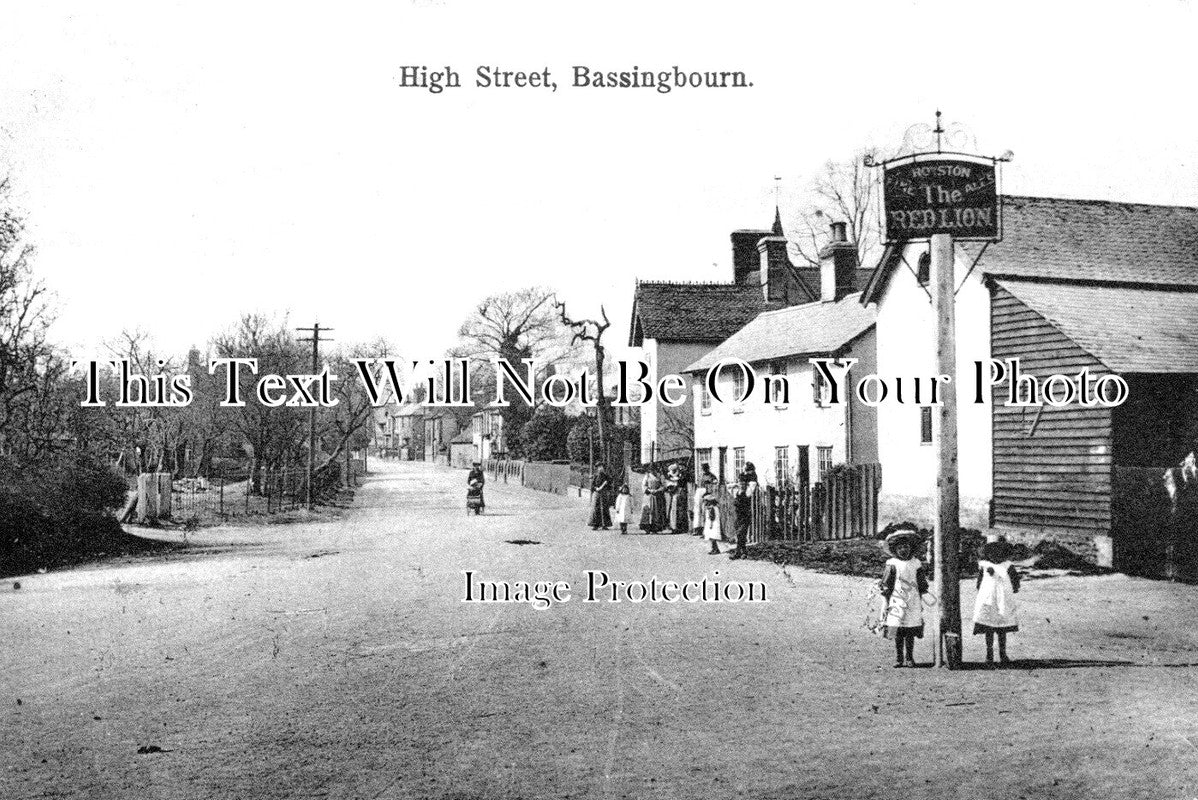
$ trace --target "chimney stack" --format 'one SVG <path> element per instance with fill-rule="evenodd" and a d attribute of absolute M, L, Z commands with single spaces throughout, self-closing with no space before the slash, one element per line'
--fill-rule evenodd
<path fill-rule="evenodd" d="M 757 285 L 759 281 L 758 272 L 761 265 L 756 243 L 763 237 L 769 235 L 770 231 L 760 230 L 738 230 L 732 232 L 731 237 L 733 256 L 734 283 L 742 286 Z"/>
<path fill-rule="evenodd" d="M 858 266 L 856 243 L 847 240 L 846 223 L 842 221 L 831 223 L 831 241 L 819 252 L 821 275 L 821 302 L 835 302 L 856 291 L 856 273 Z"/>

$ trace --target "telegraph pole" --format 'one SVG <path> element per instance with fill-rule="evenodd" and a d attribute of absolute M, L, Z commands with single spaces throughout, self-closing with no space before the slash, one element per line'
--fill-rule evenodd
<path fill-rule="evenodd" d="M 306 503 L 309 510 L 313 509 L 314 505 L 313 496 L 313 484 L 315 468 L 316 416 L 316 408 L 313 404 L 309 409 L 308 449 L 306 475 Z M 316 374 L 319 370 L 319 347 L 321 340 L 321 333 L 334 330 L 330 328 L 322 328 L 317 321 L 311 328 L 296 328 L 297 332 L 311 332 L 311 337 L 299 339 L 300 342 L 312 342 L 311 374 Z"/>
<path fill-rule="evenodd" d="M 935 126 L 915 125 L 908 129 L 898 156 L 879 162 L 867 153 L 863 164 L 882 169 L 882 198 L 885 241 L 892 246 L 918 283 L 924 282 L 907 261 L 905 251 L 912 242 L 929 241 L 931 293 L 935 331 L 935 371 L 949 380 L 934 414 L 933 441 L 937 467 L 934 497 L 936 519 L 933 543 L 936 585 L 940 594 L 936 663 L 956 670 L 962 658 L 959 557 L 960 533 L 955 294 L 963 287 L 989 244 L 1002 240 L 1002 206 L 999 193 L 1000 165 L 1014 157 L 1009 150 L 997 158 L 959 152 L 973 137 L 960 125 L 944 129 L 938 109 Z M 958 241 L 985 242 L 962 280 L 956 288 L 955 246 Z M 951 151 L 943 151 L 946 139 Z"/>
<path fill-rule="evenodd" d="M 938 655 L 943 650 L 943 663 L 951 669 L 959 668 L 961 661 L 961 628 L 959 568 L 959 506 L 955 307 L 954 241 L 951 234 L 939 233 L 930 237 L 931 254 L 930 275 L 933 286 L 933 309 L 936 327 L 936 373 L 952 377 L 938 407 L 938 429 L 934 437 L 937 468 L 935 506 L 938 520 L 934 530 L 935 583 L 940 593 L 940 641 L 936 643 Z"/>

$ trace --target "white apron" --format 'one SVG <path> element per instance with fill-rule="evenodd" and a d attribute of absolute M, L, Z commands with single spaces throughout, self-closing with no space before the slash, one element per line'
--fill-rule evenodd
<path fill-rule="evenodd" d="M 629 518 L 630 494 L 618 494 L 615 502 L 613 520 L 615 524 L 625 524 L 629 522 Z"/>
<path fill-rule="evenodd" d="M 998 629 L 1018 627 L 1014 589 L 1010 581 L 1009 570 L 1011 565 L 1009 561 L 996 564 L 986 561 L 979 561 L 982 578 L 974 608 L 973 623 Z"/>
<path fill-rule="evenodd" d="M 706 494 L 706 488 L 702 485 L 696 486 L 692 513 L 692 530 L 700 530 L 705 527 L 704 516 L 704 498 Z"/>
<path fill-rule="evenodd" d="M 889 627 L 920 627 L 923 623 L 921 598 L 918 590 L 917 573 L 922 563 L 916 557 L 903 561 L 896 558 L 889 558 L 885 565 L 894 567 L 896 572 L 894 586 L 887 608 L 884 624 Z"/>
<path fill-rule="evenodd" d="M 719 508 L 714 505 L 707 505 L 703 512 L 705 516 L 704 533 L 705 540 L 718 540 L 722 539 L 722 533 Z"/>

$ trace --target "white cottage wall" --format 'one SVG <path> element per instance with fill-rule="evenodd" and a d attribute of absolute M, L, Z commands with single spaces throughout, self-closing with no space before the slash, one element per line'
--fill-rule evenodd
<path fill-rule="evenodd" d="M 669 458 L 684 458 L 690 455 L 693 438 L 691 423 L 693 415 L 689 393 L 681 392 L 686 399 L 682 405 L 672 409 L 662 406 L 659 398 L 640 406 L 641 436 L 641 459 L 645 461 Z M 679 374 L 686 380 L 683 369 L 706 354 L 713 346 L 709 343 L 661 341 L 651 338 L 645 338 L 640 356 L 649 368 L 649 376 L 646 380 L 656 389 L 659 380 L 667 374 Z M 629 364 L 628 370 L 631 400 L 635 401 L 640 395 L 635 383 L 640 369 L 634 364 Z"/>
<path fill-rule="evenodd" d="M 879 518 L 883 522 L 910 520 L 929 526 L 934 518 L 933 498 L 936 479 L 936 463 L 933 445 L 921 443 L 921 411 L 909 393 L 912 378 L 933 376 L 935 359 L 935 324 L 929 297 L 911 270 L 901 263 L 891 276 L 878 304 L 877 329 L 878 374 L 890 382 L 901 376 L 907 403 L 885 402 L 878 407 L 878 451 L 883 473 Z M 958 248 L 955 266 L 957 347 L 959 454 L 959 477 L 962 525 L 981 529 L 988 526 L 992 483 L 992 426 L 989 393 L 984 394 L 984 404 L 974 404 L 974 361 L 987 362 L 990 352 L 990 297 L 977 269 L 966 278 L 972 260 Z M 907 263 L 916 269 L 921 254 L 928 251 L 926 243 L 908 245 L 904 254 Z"/>
<path fill-rule="evenodd" d="M 818 406 L 814 402 L 812 386 L 812 367 L 807 357 L 787 359 L 786 367 L 790 391 L 789 403 L 785 406 L 764 402 L 764 381 L 767 371 L 764 365 L 757 365 L 758 380 L 753 393 L 743 404 L 734 404 L 733 367 L 723 370 L 717 387 L 724 402 L 711 402 L 709 411 L 702 410 L 698 397 L 694 399 L 695 449 L 711 448 L 712 452 L 712 470 L 717 471 L 719 447 L 727 447 L 728 481 L 735 479 L 734 448 L 745 447 L 745 461 L 755 463 L 760 481 L 771 485 L 775 483 L 775 448 L 786 446 L 791 475 L 798 472 L 798 445 L 807 445 L 809 473 L 813 482 L 818 478 L 817 447 L 832 447 L 832 464 L 846 463 L 846 404 Z M 697 386 L 692 381 L 692 391 L 697 393 Z"/>

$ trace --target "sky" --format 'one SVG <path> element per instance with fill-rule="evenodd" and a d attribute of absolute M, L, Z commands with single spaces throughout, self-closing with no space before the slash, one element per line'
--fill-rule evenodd
<path fill-rule="evenodd" d="M 1198 4 L 1181 0 L 1139 3 L 787 2 L 476 2 L 395 0 L 379 4 L 61 4 L 3 3 L 0 43 L 0 166 L 37 252 L 33 267 L 57 295 L 54 337 L 82 359 L 104 354 L 100 344 L 127 329 L 143 329 L 163 351 L 181 352 L 230 327 L 242 312 L 286 313 L 296 326 L 319 320 L 345 348 L 385 336 L 405 358 L 439 358 L 460 325 L 486 295 L 532 285 L 553 286 L 576 316 L 596 316 L 603 305 L 613 322 L 609 341 L 621 358 L 636 279 L 730 281 L 730 231 L 771 224 L 778 175 L 783 219 L 792 229 L 803 212 L 797 199 L 824 162 L 849 158 L 863 147 L 897 148 L 909 125 L 932 122 L 934 110 L 972 130 L 980 153 L 1014 152 L 1002 189 L 1009 193 L 1198 206 L 1198 111 L 1191 83 L 1198 72 Z M 599 70 L 740 70 L 753 84 L 743 89 L 631 90 L 570 87 L 575 64 Z M 474 87 L 478 66 L 533 72 L 549 69 L 559 90 Z M 402 66 L 454 67 L 464 86 L 437 94 L 397 85 Z"/>

